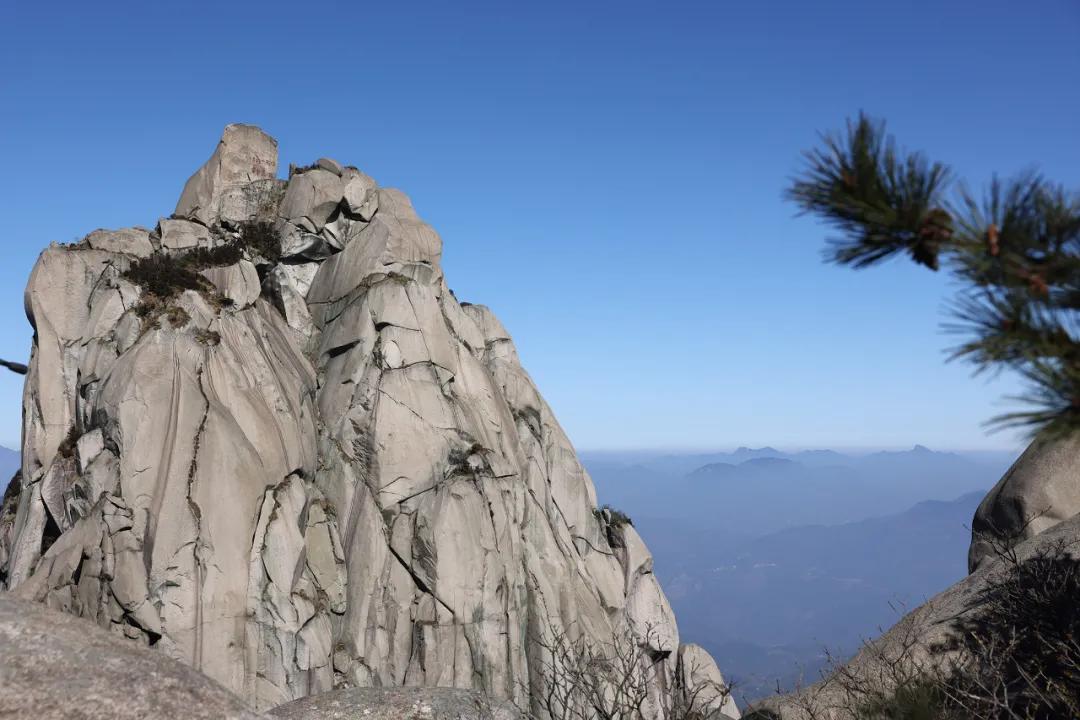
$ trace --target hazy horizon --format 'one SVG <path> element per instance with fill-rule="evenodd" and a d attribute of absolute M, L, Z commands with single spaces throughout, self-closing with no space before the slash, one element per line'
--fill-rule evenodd
<path fill-rule="evenodd" d="M 832 451 L 840 453 L 856 455 L 878 452 L 900 452 L 922 447 L 934 452 L 963 454 L 970 453 L 1005 453 L 1020 452 L 1027 446 L 1025 441 L 1010 446 L 990 447 L 939 447 L 917 442 L 913 444 L 870 446 L 819 445 L 799 446 L 768 442 L 761 444 L 750 444 L 746 443 L 711 445 L 697 447 L 689 446 L 598 447 L 574 446 L 578 452 L 592 454 L 649 454 L 668 453 L 682 455 L 698 454 L 731 453 L 741 450 L 759 450 L 769 448 L 786 453 L 794 453 L 812 451 Z"/>
<path fill-rule="evenodd" d="M 831 445 L 800 447 L 769 443 L 761 445 L 726 445 L 691 447 L 592 448 L 574 446 L 577 452 L 590 455 L 611 454 L 639 454 L 645 456 L 669 454 L 678 455 L 687 455 L 731 453 L 741 449 L 758 450 L 769 448 L 786 453 L 795 453 L 809 451 L 831 451 L 844 454 L 859 455 L 880 452 L 900 452 L 920 446 L 935 452 L 962 454 L 995 453 L 1020 453 L 1024 448 L 1023 444 L 1013 447 L 987 448 L 945 448 L 931 447 L 922 443 L 905 446 L 849 447 Z M 11 444 L 0 442 L 0 448 L 20 453 L 21 441 Z"/>

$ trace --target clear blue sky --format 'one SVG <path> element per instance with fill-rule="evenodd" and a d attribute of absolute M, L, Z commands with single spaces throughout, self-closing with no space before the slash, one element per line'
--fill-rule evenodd
<path fill-rule="evenodd" d="M 71 241 L 96 228 L 152 223 L 170 213 L 185 180 L 211 152 L 225 123 L 256 122 L 279 140 L 283 166 L 327 155 L 358 165 L 385 185 L 401 186 L 444 238 L 446 274 L 459 298 L 491 305 L 513 334 L 526 364 L 578 448 L 701 448 L 770 443 L 781 447 L 836 446 L 1012 447 L 1014 437 L 985 434 L 980 422 L 1004 408 L 998 396 L 1016 390 L 1012 379 L 972 379 L 967 366 L 944 363 L 941 309 L 949 291 L 946 280 L 900 263 L 858 273 L 821 264 L 823 229 L 781 201 L 781 191 L 819 130 L 834 128 L 861 108 L 886 118 L 906 146 L 926 150 L 975 182 L 1035 164 L 1053 178 L 1080 188 L 1080 4 L 1076 0 L 909 2 L 494 2 L 6 3 L 0 12 L 3 262 L 0 266 L 0 356 L 24 360 L 31 340 L 20 297 L 35 256 L 50 240 Z M 0 444 L 18 446 L 21 381 L 6 373 L 0 376 Z"/>

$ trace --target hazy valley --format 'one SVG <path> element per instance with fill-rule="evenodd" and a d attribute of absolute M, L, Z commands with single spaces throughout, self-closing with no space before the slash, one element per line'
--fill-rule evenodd
<path fill-rule="evenodd" d="M 597 486 L 599 499 L 628 513 L 654 554 L 656 573 L 666 589 L 687 639 L 705 646 L 730 673 L 740 701 L 775 693 L 777 682 L 788 689 L 801 679 L 813 682 L 825 664 L 825 648 L 843 658 L 906 612 L 965 576 L 971 520 L 987 489 L 997 481 L 1015 457 L 1005 452 L 954 454 L 917 447 L 909 451 L 849 455 L 828 450 L 785 453 L 769 448 L 707 454 L 581 453 Z"/>

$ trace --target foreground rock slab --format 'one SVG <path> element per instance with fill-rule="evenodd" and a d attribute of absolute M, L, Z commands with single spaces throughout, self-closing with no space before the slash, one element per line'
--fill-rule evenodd
<path fill-rule="evenodd" d="M 453 720 L 524 720 L 525 716 L 510 703 L 495 701 L 476 692 L 451 688 L 402 687 L 398 688 L 356 688 L 325 693 L 291 702 L 270 711 L 270 716 L 296 720 Z"/>
<path fill-rule="evenodd" d="M 262 716 L 252 713 L 239 698 L 200 673 L 149 648 L 142 647 L 73 616 L 48 609 L 40 604 L 16 599 L 0 593 L 0 717 L 40 720 L 202 720 L 259 720 Z"/>

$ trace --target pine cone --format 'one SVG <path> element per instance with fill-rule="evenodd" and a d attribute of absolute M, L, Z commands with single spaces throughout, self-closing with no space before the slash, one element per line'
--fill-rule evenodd
<path fill-rule="evenodd" d="M 999 240 L 999 231 L 996 224 L 991 224 L 987 230 L 986 235 L 987 243 L 990 254 L 996 257 L 1000 253 Z"/>
<path fill-rule="evenodd" d="M 1031 289 L 1034 293 L 1045 296 L 1049 294 L 1049 288 L 1047 283 L 1039 273 L 1032 273 L 1029 277 L 1029 281 Z"/>
<path fill-rule="evenodd" d="M 918 239 L 911 249 L 912 256 L 915 261 L 933 270 L 938 270 L 938 257 L 941 246 L 952 238 L 952 219 L 948 212 L 940 208 L 934 208 L 925 215 L 920 225 L 918 233 Z"/>

